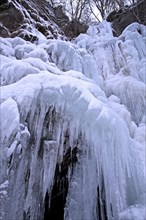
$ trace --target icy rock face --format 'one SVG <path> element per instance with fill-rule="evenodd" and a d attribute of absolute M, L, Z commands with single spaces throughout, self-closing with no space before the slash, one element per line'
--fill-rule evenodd
<path fill-rule="evenodd" d="M 0 36 L 5 38 L 8 37 L 14 37 L 18 36 L 21 37 L 27 41 L 31 41 L 32 42 L 37 41 L 40 36 L 43 37 L 45 36 L 49 39 L 58 38 L 56 37 L 66 38 L 63 33 L 61 29 L 57 24 L 57 19 L 54 13 L 54 10 L 46 0 L 12 0 L 14 1 L 8 0 L 2 0 L 0 3 L 0 21 L 1 19 L 0 28 Z"/>
<path fill-rule="evenodd" d="M 93 54 L 97 62 L 98 68 L 98 72 L 103 79 L 104 84 L 103 88 L 106 93 L 108 97 L 113 94 L 119 97 L 122 104 L 126 105 L 132 116 L 132 120 L 134 120 L 138 125 L 141 121 L 144 113 L 145 105 L 145 87 L 146 79 L 145 75 L 146 63 L 146 35 L 145 37 L 146 30 L 145 26 L 141 25 L 137 23 L 133 23 L 133 24 L 127 27 L 119 38 L 114 38 L 111 36 L 111 32 L 108 26 L 105 34 L 105 28 L 101 27 L 100 29 L 95 26 L 95 27 L 88 30 L 88 35 L 81 37 L 80 35 L 76 40 L 77 44 L 81 47 L 86 47 L 87 50 Z"/>
<path fill-rule="evenodd" d="M 82 34 L 72 42 L 67 42 L 56 40 L 39 39 L 37 45 L 25 41 L 20 38 L 6 39 L 1 38 L 1 134 L 0 153 L 1 174 L 0 185 L 1 219 L 55 219 L 56 215 L 63 219 L 69 220 L 84 219 L 114 219 L 137 219 L 145 219 L 145 187 L 146 182 L 145 173 L 145 120 L 144 109 L 145 101 L 144 86 L 145 54 L 144 46 L 146 42 L 145 27 L 137 24 L 128 27 L 119 38 L 114 38 L 109 24 L 103 22 L 102 25 L 90 27 L 87 34 Z"/>

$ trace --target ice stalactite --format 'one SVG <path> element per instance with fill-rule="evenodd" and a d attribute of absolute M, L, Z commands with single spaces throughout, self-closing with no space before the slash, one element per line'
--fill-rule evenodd
<path fill-rule="evenodd" d="M 138 38 L 141 47 L 145 41 L 144 27 L 136 24 L 128 29 L 118 38 L 113 37 L 109 25 L 104 24 L 97 27 L 93 27 L 89 29 L 87 34 L 81 35 L 72 43 L 58 40 L 45 40 L 37 45 L 25 41 L 19 38 L 9 39 L 1 39 L 1 54 L 2 65 L 1 78 L 2 82 L 1 93 L 1 129 L 0 162 L 2 169 L 0 184 L 0 201 L 3 205 L 1 209 L 1 219 L 43 219 L 54 219 L 58 213 L 61 219 L 96 219 L 101 220 L 134 219 L 137 213 L 141 212 L 141 219 L 144 219 L 145 180 L 144 135 L 145 124 L 144 109 L 144 78 L 145 52 L 140 50 L 139 46 L 131 37 L 133 32 Z M 137 28 L 141 30 L 140 37 Z M 131 45 L 127 46 L 130 38 Z M 133 63 L 138 57 L 137 64 Z"/>

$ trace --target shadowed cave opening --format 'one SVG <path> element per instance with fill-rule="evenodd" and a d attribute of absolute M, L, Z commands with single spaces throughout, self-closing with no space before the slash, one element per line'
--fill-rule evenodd
<path fill-rule="evenodd" d="M 54 179 L 54 183 L 50 199 L 49 198 L 48 192 L 46 193 L 45 202 L 44 220 L 55 220 L 55 219 L 59 220 L 63 220 L 64 218 L 64 209 L 65 207 L 68 190 L 69 183 L 67 175 L 69 166 L 73 167 L 72 168 L 72 173 L 74 164 L 77 162 L 77 147 L 75 147 L 71 152 L 71 148 L 69 148 L 64 156 L 63 161 L 61 164 L 61 170 L 58 164 L 56 166 L 55 174 Z M 50 201 L 50 205 L 49 202 L 49 200 Z"/>
<path fill-rule="evenodd" d="M 50 205 L 50 209 L 49 206 L 49 197 L 48 193 L 46 194 L 45 203 L 45 207 L 44 220 L 56 220 L 54 219 L 63 220 L 64 218 L 64 207 L 66 202 L 66 198 L 68 190 L 68 180 L 66 176 L 65 176 L 61 173 L 59 173 L 59 167 L 57 164 L 56 170 L 55 179 L 52 191 Z"/>
<path fill-rule="evenodd" d="M 102 219 L 107 220 L 108 220 L 107 216 L 106 205 L 105 195 L 104 186 L 101 190 L 101 192 L 98 185 L 97 190 L 97 199 L 98 197 L 97 202 L 97 212 L 98 220 L 104 220 Z"/>
<path fill-rule="evenodd" d="M 72 169 L 72 175 L 73 173 L 73 168 L 78 160 L 77 156 L 78 150 L 76 146 L 72 151 L 70 147 L 64 155 L 63 161 L 60 167 L 57 163 L 54 178 L 54 182 L 50 199 L 49 196 L 48 192 L 46 193 L 45 202 L 44 220 L 56 220 L 54 219 L 60 220 L 64 220 L 64 209 L 66 204 L 66 200 L 68 192 L 69 182 L 67 175 L 68 171 L 68 168 L 71 167 Z M 102 185 L 101 190 L 98 185 L 97 190 L 97 212 L 98 220 L 107 220 L 106 202 L 105 193 L 105 189 L 103 177 L 102 175 Z M 112 205 L 111 207 L 111 214 L 112 212 Z"/>

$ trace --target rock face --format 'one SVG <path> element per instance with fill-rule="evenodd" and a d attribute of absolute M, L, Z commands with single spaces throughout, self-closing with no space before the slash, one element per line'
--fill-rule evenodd
<path fill-rule="evenodd" d="M 58 26 L 62 28 L 64 32 L 67 37 L 72 38 L 77 37 L 79 34 L 84 33 L 87 31 L 88 27 L 88 25 L 84 24 L 83 23 L 79 21 L 74 19 L 75 20 L 70 21 L 68 17 L 67 17 L 63 11 L 62 6 L 59 6 L 54 9 L 55 15 L 57 19 Z"/>
<path fill-rule="evenodd" d="M 19 36 L 26 40 L 33 42 L 33 41 L 37 40 L 37 35 L 38 35 L 37 31 L 42 34 L 48 38 L 57 38 L 57 36 L 65 34 L 61 30 L 57 24 L 57 20 L 56 20 L 54 12 L 50 6 L 49 6 L 48 2 L 44 0 L 38 1 L 31 0 L 31 1 L 26 0 L 26 1 L 22 0 L 22 1 L 18 0 L 14 0 L 12 1 L 1 1 L 0 4 L 0 22 L 1 20 L 0 29 L 0 36 L 3 37 L 12 37 Z M 36 33 L 31 30 L 35 28 L 33 27 L 36 27 Z"/>
<path fill-rule="evenodd" d="M 0 3 L 0 9 L 4 9 L 9 8 L 10 4 L 11 3 L 7 0 L 1 0 Z"/>
<path fill-rule="evenodd" d="M 114 34 L 117 36 L 119 36 L 125 28 L 129 25 L 134 22 L 138 22 L 142 24 L 146 25 L 146 1 L 144 0 L 143 0 L 138 3 L 132 6 L 126 6 L 118 11 L 119 12 L 115 11 L 111 12 L 107 18 L 107 21 L 111 22 L 114 30 Z"/>
<path fill-rule="evenodd" d="M 26 40 L 33 42 L 37 40 L 37 35 L 38 35 L 37 31 L 45 36 L 49 39 L 58 37 L 65 38 L 65 35 L 70 38 L 76 37 L 81 33 L 85 33 L 88 27 L 80 22 L 76 21 L 71 22 L 67 16 L 64 13 L 61 6 L 54 8 L 51 7 L 46 0 L 37 1 L 33 0 L 30 1 L 26 0 L 16 0 L 12 1 L 4 0 L 0 2 L 0 37 L 13 37 L 17 36 L 21 37 Z M 35 34 L 32 30 L 34 26 L 37 30 Z"/>
<path fill-rule="evenodd" d="M 64 29 L 65 34 L 71 38 L 75 38 L 76 37 L 80 34 L 82 33 L 86 33 L 87 29 L 88 29 L 88 25 L 82 23 L 82 22 L 75 20 L 73 20 L 69 22 L 65 30 Z"/>

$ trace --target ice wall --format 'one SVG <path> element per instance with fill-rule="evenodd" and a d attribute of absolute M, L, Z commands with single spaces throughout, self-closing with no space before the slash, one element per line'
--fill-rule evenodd
<path fill-rule="evenodd" d="M 61 219 L 71 220 L 82 219 L 114 220 L 121 219 L 136 219 L 138 215 L 141 219 L 145 219 L 145 187 L 146 182 L 145 173 L 145 117 L 144 113 L 145 105 L 145 72 L 146 56 L 144 48 L 146 43 L 145 26 L 134 24 L 128 27 L 119 38 L 113 37 L 109 24 L 103 22 L 101 25 L 90 27 L 87 34 L 82 34 L 73 42 L 68 42 L 57 40 L 41 40 L 36 44 L 29 43 L 20 38 L 6 39 L 1 38 L 1 134 L 0 153 L 1 174 L 0 185 L 1 219 L 54 219 L 54 209 Z"/>

